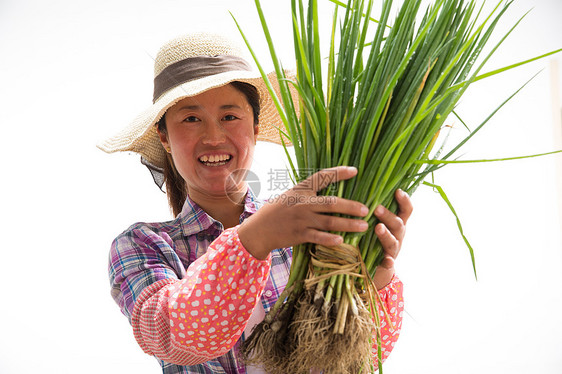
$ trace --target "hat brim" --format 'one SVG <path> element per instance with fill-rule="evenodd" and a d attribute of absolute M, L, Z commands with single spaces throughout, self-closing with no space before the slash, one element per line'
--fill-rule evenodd
<path fill-rule="evenodd" d="M 130 151 L 138 153 L 147 161 L 158 168 L 164 168 L 166 153 L 160 141 L 155 125 L 168 109 L 184 98 L 195 96 L 211 89 L 223 86 L 234 81 L 239 81 L 251 84 L 257 89 L 260 96 L 259 134 L 257 140 L 282 144 L 281 134 L 285 131 L 285 127 L 280 117 L 275 104 L 262 77 L 258 72 L 250 71 L 228 71 L 184 83 L 173 88 L 166 92 L 138 116 L 126 127 L 115 135 L 98 144 L 98 148 L 108 153 L 124 151 Z M 276 93 L 277 97 L 281 97 L 276 73 L 271 73 L 267 75 Z M 293 100 L 297 97 L 293 85 L 288 85 L 292 92 Z M 290 140 L 283 135 L 283 142 L 287 145 L 291 145 Z M 295 77 L 291 72 L 286 71 L 285 76 L 290 79 Z"/>

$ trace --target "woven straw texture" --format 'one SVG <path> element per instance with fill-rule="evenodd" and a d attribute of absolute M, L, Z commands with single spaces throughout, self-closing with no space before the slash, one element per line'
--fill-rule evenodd
<path fill-rule="evenodd" d="M 151 164 L 159 168 L 164 168 L 166 152 L 160 142 L 155 125 L 168 109 L 183 98 L 194 96 L 213 88 L 219 87 L 234 81 L 246 82 L 256 87 L 260 95 L 259 140 L 281 144 L 281 140 L 279 130 L 286 131 L 273 101 L 263 80 L 258 71 L 228 71 L 183 83 L 167 91 L 158 98 L 155 103 L 140 114 L 126 127 L 115 135 L 98 144 L 98 148 L 108 153 L 123 151 L 130 151 L 138 153 L 142 156 Z M 165 44 L 159 51 L 155 60 L 154 74 L 156 76 L 169 65 L 190 57 L 204 56 L 228 55 L 244 58 L 239 47 L 223 36 L 218 35 L 198 33 L 176 38 Z M 280 96 L 276 74 L 271 72 L 268 77 L 274 88 L 279 98 Z M 289 85 L 293 91 L 293 98 L 297 99 L 297 94 L 293 87 Z M 286 71 L 288 79 L 294 78 L 293 74 Z M 284 137 L 284 141 L 287 145 L 291 144 L 288 139 Z"/>

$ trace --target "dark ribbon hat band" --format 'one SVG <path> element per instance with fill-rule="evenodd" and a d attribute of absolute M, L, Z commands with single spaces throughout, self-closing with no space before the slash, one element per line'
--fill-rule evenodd
<path fill-rule="evenodd" d="M 154 79 L 154 86 L 153 103 L 166 91 L 181 84 L 197 79 L 229 71 L 252 71 L 251 67 L 244 59 L 234 56 L 222 55 L 216 56 L 198 56 L 184 59 L 174 63 L 163 69 Z"/>

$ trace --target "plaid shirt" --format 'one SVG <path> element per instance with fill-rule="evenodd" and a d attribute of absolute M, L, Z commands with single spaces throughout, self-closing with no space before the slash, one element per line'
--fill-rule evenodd
<path fill-rule="evenodd" d="M 114 240 L 110 254 L 109 272 L 112 296 L 132 324 L 135 337 L 145 352 L 158 357 L 169 357 L 169 361 L 191 363 L 185 366 L 159 360 L 165 374 L 185 373 L 242 374 L 247 372 L 237 353 L 240 343 L 244 340 L 243 328 L 237 328 L 238 334 L 231 335 L 233 348 L 216 358 L 202 360 L 194 345 L 185 343 L 182 351 L 171 356 L 166 355 L 171 346 L 177 345 L 179 339 L 170 326 L 178 322 L 172 317 L 177 295 L 194 285 L 198 274 L 208 261 L 208 253 L 217 252 L 213 247 L 215 239 L 224 237 L 230 232 L 237 241 L 236 229 L 225 230 L 221 223 L 215 220 L 188 198 L 181 212 L 174 220 L 162 223 L 136 223 Z M 234 258 L 244 257 L 241 262 L 249 265 L 234 264 L 236 273 L 242 278 L 246 272 L 239 267 L 259 269 L 264 273 L 262 277 L 251 278 L 255 287 L 246 287 L 256 291 L 255 299 L 259 298 L 266 313 L 270 310 L 287 283 L 291 261 L 291 248 L 275 249 L 267 260 L 259 261 L 243 250 Z M 401 284 L 396 276 L 392 283 L 378 293 L 388 309 L 395 328 L 384 335 L 383 348 L 384 359 L 388 355 L 399 335 L 403 305 Z M 262 205 L 248 189 L 240 222 L 252 215 Z M 247 320 L 249 313 L 238 318 Z"/>
<path fill-rule="evenodd" d="M 136 223 L 114 240 L 110 254 L 109 274 L 111 286 L 111 295 L 120 307 L 123 314 L 131 321 L 135 304 L 143 290 L 152 287 L 152 293 L 169 283 L 186 278 L 186 269 L 206 252 L 211 243 L 223 233 L 224 229 L 222 224 L 214 219 L 188 198 L 180 214 L 174 220 L 162 223 Z M 271 255 L 271 269 L 261 296 L 262 305 L 267 313 L 276 301 L 286 285 L 291 263 L 291 248 L 275 249 Z M 181 373 L 246 373 L 245 367 L 236 354 L 239 342 L 225 355 L 198 365 L 180 366 L 160 361 L 164 374 Z M 256 212 L 263 203 L 257 200 L 253 192 L 249 189 L 245 199 L 244 211 L 240 217 L 241 222 Z"/>

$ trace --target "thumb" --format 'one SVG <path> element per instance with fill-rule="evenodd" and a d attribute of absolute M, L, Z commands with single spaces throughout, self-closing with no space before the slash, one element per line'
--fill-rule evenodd
<path fill-rule="evenodd" d="M 393 268 L 394 266 L 395 260 L 390 256 L 386 256 L 382 261 L 380 265 L 379 266 L 385 269 L 389 270 Z"/>

